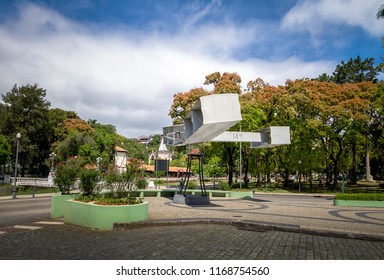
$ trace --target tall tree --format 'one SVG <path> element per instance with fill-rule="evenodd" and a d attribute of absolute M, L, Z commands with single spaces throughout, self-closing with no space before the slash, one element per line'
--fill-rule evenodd
<path fill-rule="evenodd" d="M 357 58 L 353 59 L 352 58 L 347 62 L 342 61 L 340 65 L 338 65 L 333 73 L 333 81 L 339 84 L 348 83 L 357 83 L 367 81 L 377 82 L 378 81 L 377 77 L 382 70 L 384 65 L 379 65 L 375 66 L 374 58 L 367 58 L 363 60 L 358 55 Z"/>
<path fill-rule="evenodd" d="M 383 70 L 383 64 L 375 65 L 375 61 L 374 58 L 367 58 L 362 60 L 360 56 L 355 57 L 357 58 L 350 58 L 348 62 L 341 61 L 341 64 L 337 65 L 335 70 L 332 75 L 328 75 L 325 73 L 321 75 L 317 78 L 318 81 L 327 82 L 334 82 L 339 84 L 348 83 L 356 83 L 368 81 L 371 81 L 375 83 L 378 82 L 378 76 Z"/>
<path fill-rule="evenodd" d="M 339 84 L 304 80 L 298 80 L 288 84 L 288 90 L 296 95 L 297 104 L 300 104 L 299 99 L 305 102 L 304 106 L 306 110 L 305 119 L 306 126 L 311 130 L 310 135 L 318 140 L 324 151 L 327 155 L 326 167 L 328 184 L 334 188 L 336 187 L 340 161 L 346 153 L 347 141 L 351 134 L 357 122 L 363 123 L 368 121 L 366 111 L 369 107 L 376 85 L 370 82 L 353 84 Z M 297 108 L 300 114 L 304 113 L 303 109 Z"/>
<path fill-rule="evenodd" d="M 384 4 L 382 4 L 379 8 L 377 13 L 376 15 L 377 19 L 384 19 Z"/>
<path fill-rule="evenodd" d="M 184 119 L 195 103 L 201 96 L 204 96 L 209 94 L 207 91 L 202 88 L 194 88 L 189 91 L 181 93 L 178 93 L 173 96 L 174 97 L 169 114 L 170 115 L 172 119 L 174 124 L 182 124 Z"/>
<path fill-rule="evenodd" d="M 11 154 L 11 148 L 7 141 L 6 137 L 1 134 L 0 135 L 0 165 L 1 165 L 5 166 L 5 162 L 6 164 L 8 158 Z M 3 168 L 3 173 L 5 173 L 5 171 Z"/>
<path fill-rule="evenodd" d="M 242 94 L 241 85 L 241 77 L 236 73 L 228 73 L 226 72 L 221 75 L 219 72 L 214 72 L 214 73 L 207 75 L 204 84 L 207 85 L 213 85 L 214 87 L 213 91 L 212 92 L 213 94 L 232 93 Z"/>
<path fill-rule="evenodd" d="M 369 82 L 377 83 L 379 73 L 383 71 L 384 63 L 375 66 L 375 62 L 373 58 L 367 58 L 362 61 L 359 55 L 356 59 L 351 58 L 346 64 L 343 60 L 340 65 L 337 65 L 336 69 L 330 77 L 325 74 L 321 75 L 318 79 L 320 81 L 327 81 L 334 82 L 339 84 Z M 363 126 L 359 125 L 355 127 L 365 129 L 358 131 L 367 136 L 366 151 L 366 180 L 373 180 L 370 171 L 369 163 L 370 161 L 371 147 L 372 143 L 375 149 L 375 137 L 371 137 L 378 134 L 377 128 L 374 124 L 376 115 L 372 114 L 372 119 Z M 358 143 L 351 143 L 353 153 L 357 151 L 355 148 Z M 351 181 L 356 181 L 356 175 L 354 175 Z M 353 137 L 349 139 L 360 139 L 357 137 Z M 357 173 L 352 170 L 353 175 Z M 380 9 L 382 10 L 384 5 L 382 5 Z M 356 158 L 355 153 L 352 158 Z M 354 166 L 355 170 L 358 167 Z M 370 113 L 373 113 L 372 109 Z M 368 116 L 370 114 L 366 112 Z"/>
<path fill-rule="evenodd" d="M 1 132 L 7 137 L 8 141 L 15 149 L 16 145 L 16 133 L 21 133 L 22 137 L 19 156 L 22 168 L 21 175 L 24 176 L 25 167 L 29 166 L 29 172 L 37 172 L 42 173 L 45 159 L 49 153 L 49 136 L 48 111 L 50 103 L 46 98 L 46 90 L 40 88 L 36 85 L 28 85 L 19 87 L 15 84 L 12 90 L 2 95 L 3 102 L 2 113 L 3 122 L 1 122 Z M 39 170 L 32 170 L 36 165 Z"/>

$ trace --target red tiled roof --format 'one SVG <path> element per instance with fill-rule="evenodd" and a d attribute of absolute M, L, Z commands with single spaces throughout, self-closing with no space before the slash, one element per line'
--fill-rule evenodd
<path fill-rule="evenodd" d="M 182 172 L 186 172 L 187 170 L 186 168 L 180 167 L 174 167 L 170 166 L 169 168 L 169 172 L 178 172 L 178 171 Z M 143 165 L 143 166 L 145 170 L 146 171 L 150 172 L 154 172 L 155 171 L 154 168 L 155 168 L 154 165 Z"/>
<path fill-rule="evenodd" d="M 114 149 L 116 152 L 128 152 L 128 151 L 121 147 L 117 146 L 115 146 Z"/>

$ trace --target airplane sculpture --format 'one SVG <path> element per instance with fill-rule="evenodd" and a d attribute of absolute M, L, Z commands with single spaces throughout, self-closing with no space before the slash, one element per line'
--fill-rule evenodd
<path fill-rule="evenodd" d="M 249 142 L 252 148 L 271 148 L 290 144 L 290 130 L 288 126 L 272 126 L 261 129 L 255 132 L 239 132 L 227 131 L 242 119 L 238 94 L 215 94 L 201 97 L 200 97 L 184 119 L 184 124 L 163 127 L 164 144 L 178 146 L 207 142 Z M 185 197 L 186 188 L 189 180 L 192 158 L 197 158 L 199 161 L 199 170 L 200 186 L 203 198 L 207 194 L 204 183 L 202 165 L 202 154 L 195 152 L 188 154 L 188 161 L 187 172 L 185 172 L 185 176 L 180 185 L 180 194 Z"/>

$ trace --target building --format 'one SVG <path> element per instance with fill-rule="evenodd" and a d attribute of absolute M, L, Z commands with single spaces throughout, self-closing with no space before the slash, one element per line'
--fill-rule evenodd
<path fill-rule="evenodd" d="M 121 172 L 122 172 L 126 171 L 127 157 L 128 151 L 118 146 L 116 146 L 114 147 L 115 155 L 115 163 L 114 161 L 115 168 L 116 168 Z"/>
<path fill-rule="evenodd" d="M 164 138 L 162 135 L 161 140 L 161 142 L 157 153 L 157 157 L 158 159 L 162 159 L 172 161 L 172 153 L 169 151 L 164 143 Z"/>
<path fill-rule="evenodd" d="M 151 140 L 152 137 L 151 136 L 141 135 L 138 140 L 141 144 L 146 145 L 148 145 Z"/>

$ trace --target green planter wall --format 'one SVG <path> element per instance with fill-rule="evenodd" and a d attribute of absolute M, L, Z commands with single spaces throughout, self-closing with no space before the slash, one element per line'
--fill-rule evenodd
<path fill-rule="evenodd" d="M 229 193 L 229 197 L 232 198 L 251 198 L 253 197 L 253 193 L 252 191 L 248 191 L 240 192 L 242 191 L 238 192 L 232 191 Z"/>
<path fill-rule="evenodd" d="M 71 194 L 67 195 L 57 195 L 52 197 L 51 204 L 51 219 L 55 219 L 57 218 L 64 217 L 65 202 L 72 199 L 77 195 L 75 194 Z"/>
<path fill-rule="evenodd" d="M 140 204 L 112 206 L 108 205 L 98 205 L 90 203 L 84 203 L 71 200 L 65 201 L 64 222 L 66 223 L 95 229 L 106 230 L 113 230 L 113 223 L 126 223 L 138 221 L 145 221 L 148 217 L 148 202 L 144 202 Z"/>
<path fill-rule="evenodd" d="M 365 207 L 383 207 L 384 209 L 384 201 L 376 201 L 352 200 L 336 200 L 335 198 L 334 203 L 334 205 L 337 206 L 346 206 Z"/>

